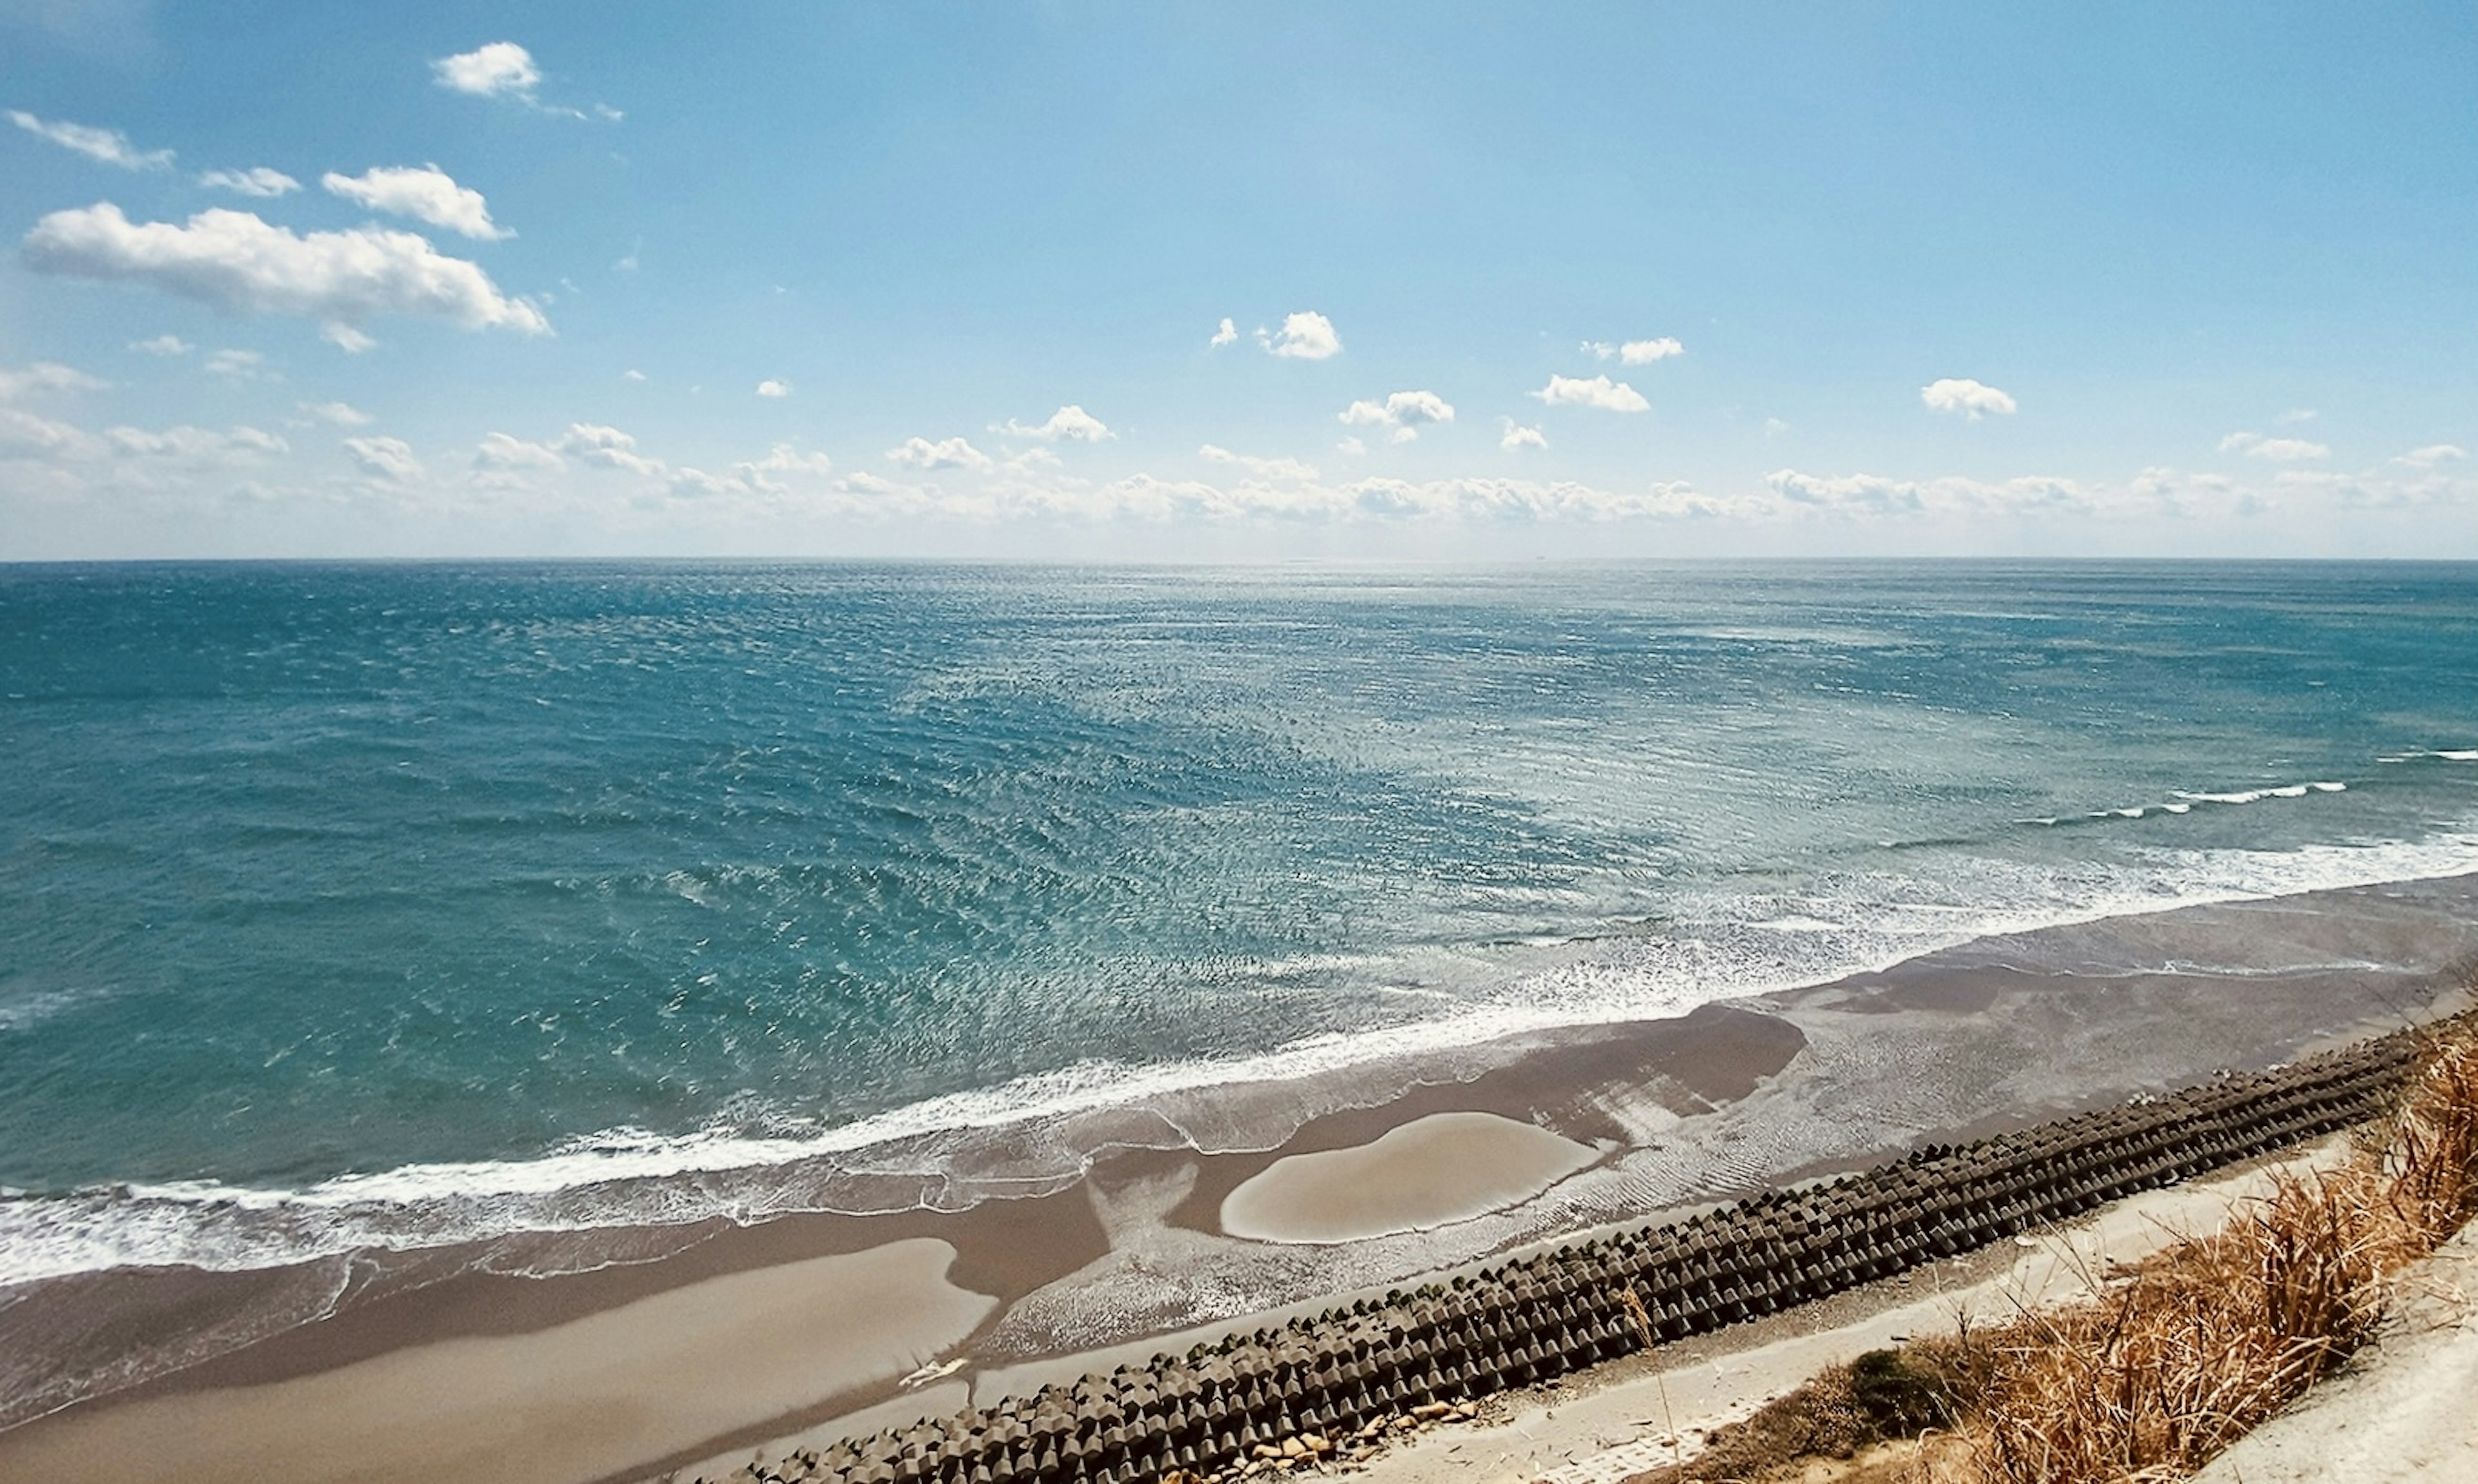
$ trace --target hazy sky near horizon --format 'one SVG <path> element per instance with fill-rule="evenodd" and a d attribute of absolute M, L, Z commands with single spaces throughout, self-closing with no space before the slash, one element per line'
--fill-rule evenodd
<path fill-rule="evenodd" d="M 265 555 L 882 554 L 1175 559 L 1872 554 L 2478 556 L 2478 4 L 1405 5 L 863 4 L 360 6 L 0 0 L 0 558 Z"/>

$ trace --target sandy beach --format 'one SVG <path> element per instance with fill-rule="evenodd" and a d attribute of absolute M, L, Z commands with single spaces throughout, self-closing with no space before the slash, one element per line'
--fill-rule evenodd
<path fill-rule="evenodd" d="M 0 1433 L 0 1471 L 18 1478 L 100 1479 L 171 1462 L 192 1479 L 465 1478 L 614 1481 L 727 1466 L 756 1452 L 960 1407 L 1405 1280 L 1466 1267 L 1554 1237 L 1728 1199 L 1766 1185 L 1858 1168 L 1917 1144 L 2010 1128 L 2240 1068 L 2257 1068 L 2453 1008 L 2454 970 L 2478 955 L 2478 878 L 2460 877 L 2115 919 L 1990 940 L 1810 989 L 1707 1006 L 1680 1019 L 1534 1035 L 1426 1061 L 1181 1094 L 1039 1132 L 1087 1148 L 1081 1178 L 1022 1198 L 872 1216 L 812 1215 L 566 1238 L 625 1254 L 590 1270 L 524 1277 L 521 1250 L 425 1252 L 334 1315 Z M 6 1320 L 18 1341 L 110 1346 L 281 1290 L 280 1275 L 129 1271 L 31 1296 Z"/>

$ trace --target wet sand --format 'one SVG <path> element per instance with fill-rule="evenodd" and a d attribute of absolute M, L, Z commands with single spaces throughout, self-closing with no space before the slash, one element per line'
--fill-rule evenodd
<path fill-rule="evenodd" d="M 776 1440 L 881 1426 L 1117 1362 L 1349 1293 L 1374 1292 L 1580 1230 L 1732 1198 L 1766 1184 L 1860 1168 L 1915 1144 L 2019 1126 L 2235 1068 L 2261 1067 L 2458 1006 L 2461 978 L 2478 959 L 2478 876 L 2213 907 L 1990 939 L 1827 985 L 1703 1007 L 1680 1019 L 1559 1031 L 1308 1078 L 1182 1092 L 1022 1134 L 1086 1149 L 1080 1175 L 955 1212 L 804 1216 L 590 1235 L 618 1257 L 596 1270 L 530 1278 L 522 1242 L 422 1254 L 334 1315 L 0 1435 L 0 1476 L 67 1480 L 125 1476 L 129 1459 L 208 1479 L 197 1452 L 212 1439 L 265 1478 L 335 1477 L 338 1439 L 403 1477 L 484 1477 L 462 1462 L 496 1450 L 539 1466 L 493 1477 L 634 1479 L 714 1460 L 718 1473 Z M 106 1348 L 321 1276 L 154 1270 L 65 1283 L 0 1312 L 9 1343 Z M 757 1304 L 724 1296 L 876 1254 L 923 1250 L 924 1238 L 953 1250 L 937 1287 L 902 1269 L 942 1322 L 918 1329 L 872 1323 L 814 1295 Z M 441 1393 L 439 1421 L 408 1424 L 442 1355 L 524 1383 Z M 720 1360 L 684 1362 L 644 1320 L 674 1313 L 693 1359 L 708 1344 Z M 908 1392 L 896 1379 L 939 1356 L 966 1362 L 952 1377 Z M 596 1411 L 622 1384 L 679 1396 Z M 1370 1171 L 1404 1175 L 1381 1200 Z M 1416 1176 L 1455 1173 L 1451 1191 Z"/>
<path fill-rule="evenodd" d="M 1531 1197 L 1598 1158 L 1597 1151 L 1538 1127 L 1487 1113 L 1436 1113 L 1395 1127 L 1371 1143 L 1347 1148 L 1284 1156 L 1237 1187 L 1221 1202 L 1220 1226 L 1231 1238 L 1287 1243 L 1338 1243 L 1429 1229 L 1472 1219 Z"/>
<path fill-rule="evenodd" d="M 188 1484 L 314 1484 L 324 1479 L 410 1484 L 451 1478 L 475 1484 L 582 1483 L 659 1455 L 681 1439 L 714 1435 L 780 1416 L 818 1397 L 893 1380 L 966 1338 L 998 1300 L 949 1284 L 954 1248 L 934 1239 L 913 1239 L 853 1254 L 811 1259 L 704 1280 L 527 1334 L 454 1339 L 396 1350 L 327 1371 L 247 1387 L 193 1390 L 58 1420 L 10 1439 L 7 1473 L 24 1479 L 150 1477 L 168 1465 Z"/>

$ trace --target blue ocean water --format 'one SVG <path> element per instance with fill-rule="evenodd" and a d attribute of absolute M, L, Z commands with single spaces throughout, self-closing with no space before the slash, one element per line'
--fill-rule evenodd
<path fill-rule="evenodd" d="M 1988 932 L 2200 901 L 2478 870 L 2478 568 L 2459 565 L 1865 565 L 1185 569 L 898 566 L 139 566 L 0 567 L 0 1284 L 131 1261 L 271 1262 L 291 1244 L 372 1240 L 290 1220 L 238 1235 L 232 1213 L 434 1203 L 441 1236 L 541 1219 L 520 1197 L 622 1177 L 803 1159 L 950 1124 L 1546 1024 L 1625 1018 L 1868 968 Z"/>

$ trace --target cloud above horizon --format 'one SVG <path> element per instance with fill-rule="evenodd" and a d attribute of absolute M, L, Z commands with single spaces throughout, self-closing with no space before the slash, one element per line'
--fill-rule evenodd
<path fill-rule="evenodd" d="M 219 169 L 203 172 L 195 179 L 201 187 L 230 190 L 236 193 L 256 198 L 276 198 L 299 189 L 301 184 L 291 176 L 269 167 L 260 166 L 246 169 Z"/>
<path fill-rule="evenodd" d="M 2250 430 L 2229 433 L 2218 441 L 2217 449 L 2269 462 L 2288 463 L 2322 460 L 2330 457 L 2331 450 L 2327 445 L 2304 440 L 2286 438 L 2266 438 Z"/>
<path fill-rule="evenodd" d="M 1391 440 L 1401 443 L 1416 440 L 1421 425 L 1452 422 L 1455 409 L 1431 390 L 1420 390 L 1391 392 L 1383 401 L 1354 400 L 1339 416 L 1339 420 L 1348 425 L 1382 426 L 1391 429 Z"/>
<path fill-rule="evenodd" d="M 1279 334 L 1270 334 L 1261 328 L 1255 333 L 1259 343 L 1270 353 L 1279 358 L 1322 361 L 1339 355 L 1344 347 L 1332 321 L 1318 312 L 1303 311 L 1287 314 Z"/>
<path fill-rule="evenodd" d="M 1597 341 L 1583 341 L 1580 349 L 1604 362 L 1615 358 L 1624 365 L 1645 365 L 1683 354 L 1684 348 L 1680 340 L 1672 336 L 1620 342 Z"/>
<path fill-rule="evenodd" d="M 1116 436 L 1111 429 L 1077 404 L 1061 405 L 1044 423 L 1028 425 L 1011 418 L 1002 424 L 993 425 L 992 431 L 1011 437 L 1051 441 L 1074 441 L 1096 442 L 1111 440 Z"/>
<path fill-rule="evenodd" d="M 321 177 L 321 187 L 330 193 L 379 212 L 411 217 L 477 240 L 502 240 L 516 234 L 493 222 L 483 194 L 460 185 L 434 163 L 420 166 L 372 167 L 357 178 L 330 171 Z"/>
<path fill-rule="evenodd" d="M 1638 413 L 1650 410 L 1650 402 L 1627 383 L 1612 381 L 1606 373 L 1586 379 L 1552 374 L 1547 387 L 1529 394 L 1550 406 L 1574 405 L 1622 413 Z"/>
<path fill-rule="evenodd" d="M 176 154 L 169 148 L 147 151 L 138 150 L 122 131 L 62 121 L 45 120 L 24 111 L 10 110 L 8 115 L 17 128 L 96 162 L 134 171 L 168 169 Z"/>
<path fill-rule="evenodd" d="M 1987 415 L 2010 415 L 2018 410 L 2016 400 L 2007 392 L 1970 378 L 1942 378 L 1920 389 L 1921 400 L 1928 409 L 1940 413 L 1964 415 L 1968 420 L 1976 421 Z"/>
<path fill-rule="evenodd" d="M 132 223 L 116 205 L 108 202 L 43 215 L 22 240 L 21 257 L 38 273 L 141 285 L 225 311 L 304 316 L 341 326 L 359 339 L 358 323 L 378 315 L 440 318 L 469 331 L 499 328 L 525 335 L 548 334 L 551 326 L 531 303 L 505 295 L 477 264 L 442 255 L 419 235 L 373 227 L 296 235 L 246 212 L 211 208 L 183 223 Z"/>

